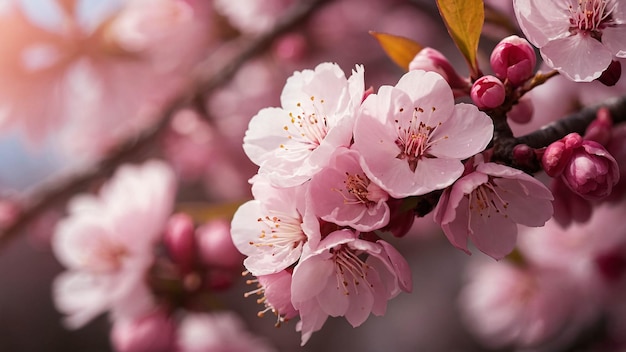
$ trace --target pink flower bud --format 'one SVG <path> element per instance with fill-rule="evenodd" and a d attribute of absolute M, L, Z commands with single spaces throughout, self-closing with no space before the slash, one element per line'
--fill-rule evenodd
<path fill-rule="evenodd" d="M 497 44 L 492 53 L 490 59 L 491 66 L 496 76 L 502 80 L 508 80 L 512 85 L 517 86 L 523 83 L 533 75 L 536 62 L 536 55 L 533 48 L 526 39 L 514 35 L 503 39 L 500 43 Z"/>
<path fill-rule="evenodd" d="M 475 105 L 481 109 L 491 109 L 499 106 L 505 101 L 505 88 L 502 82 L 498 78 L 488 75 L 487 76 L 483 76 L 476 80 L 472 86 L 470 95 Z"/>
<path fill-rule="evenodd" d="M 552 177 L 556 177 L 562 174 L 563 171 L 570 161 L 574 149 L 579 147 L 583 141 L 582 137 L 576 133 L 572 133 L 559 140 L 549 145 L 544 152 L 541 160 L 543 168 L 548 176 Z"/>
<path fill-rule="evenodd" d="M 199 249 L 200 260 L 206 265 L 227 268 L 233 268 L 242 266 L 243 256 L 234 245 L 230 233 L 230 224 L 224 220 L 214 220 L 207 223 L 198 228 L 196 233 Z"/>
<path fill-rule="evenodd" d="M 519 124 L 525 124 L 531 121 L 532 117 L 534 113 L 534 107 L 532 101 L 526 96 L 525 96 L 518 100 L 518 103 L 512 106 L 511 110 L 507 113 L 507 117 L 512 121 Z"/>
<path fill-rule="evenodd" d="M 441 75 L 446 80 L 453 90 L 459 90 L 466 91 L 469 85 L 467 81 L 459 75 L 445 56 L 440 52 L 432 48 L 428 47 L 420 51 L 409 64 L 409 71 L 414 70 L 419 70 L 435 72 Z"/>
<path fill-rule="evenodd" d="M 596 142 L 585 140 L 580 147 L 575 149 L 570 161 L 561 176 L 570 189 L 584 198 L 590 200 L 599 200 L 611 194 L 613 188 L 619 180 L 619 167 L 616 161 L 602 145 Z"/>
<path fill-rule="evenodd" d="M 173 346 L 175 328 L 173 323 L 164 312 L 158 311 L 154 313 L 138 319 L 116 320 L 111 331 L 111 342 L 117 352 L 164 352 L 171 351 Z"/>
<path fill-rule="evenodd" d="M 587 128 L 585 132 L 584 139 L 588 140 L 592 140 L 597 142 L 605 146 L 609 144 L 611 138 L 613 125 L 612 121 L 611 114 L 608 108 L 602 107 L 596 112 L 596 117 Z"/>
<path fill-rule="evenodd" d="M 170 217 L 166 226 L 164 237 L 164 242 L 169 254 L 172 259 L 180 268 L 182 273 L 186 273 L 192 270 L 195 263 L 195 253 L 196 249 L 195 232 L 193 220 L 188 214 L 178 213 Z"/>

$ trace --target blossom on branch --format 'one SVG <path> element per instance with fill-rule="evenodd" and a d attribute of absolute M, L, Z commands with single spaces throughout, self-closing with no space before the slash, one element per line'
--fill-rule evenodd
<path fill-rule="evenodd" d="M 320 329 L 328 316 L 344 316 L 353 327 L 361 325 L 371 313 L 378 316 L 385 314 L 388 300 L 398 295 L 401 291 L 410 292 L 412 288 L 412 281 L 408 264 L 399 252 L 388 243 L 380 240 L 375 243 L 359 239 L 357 233 L 351 230 L 339 230 L 329 234 L 326 238 L 322 240 L 317 248 L 303 255 L 303 258 L 294 269 L 291 289 L 293 306 L 300 311 L 301 320 L 297 327 L 302 333 L 302 346 L 308 341 L 312 333 Z"/>
<path fill-rule="evenodd" d="M 440 224 L 445 234 L 453 245 L 469 254 L 467 241 L 469 237 L 479 250 L 496 259 L 501 259 L 512 251 L 516 244 L 517 236 L 517 224 L 541 228 L 551 217 L 553 212 L 552 201 L 553 197 L 549 189 L 539 181 L 519 170 L 499 164 L 480 162 L 474 170 L 461 178 L 443 193 L 434 213 L 434 220 Z"/>
<path fill-rule="evenodd" d="M 362 66 L 357 66 L 350 78 L 346 79 L 345 75 L 338 65 L 330 63 L 322 63 L 313 70 L 298 71 L 288 79 L 281 95 L 281 108 L 265 108 L 252 118 L 244 139 L 244 149 L 248 157 L 256 164 L 260 166 L 259 174 L 266 174 L 274 184 L 286 187 L 299 185 L 306 181 L 328 163 L 331 155 L 337 147 L 347 147 L 351 144 L 353 126 L 357 109 L 360 105 L 364 94 L 364 71 Z"/>
<path fill-rule="evenodd" d="M 69 206 L 69 216 L 59 222 L 52 240 L 52 246 L 55 256 L 68 270 L 58 276 L 55 281 L 53 293 L 56 306 L 62 312 L 68 315 L 66 322 L 69 327 L 78 328 L 102 312 L 111 310 L 115 317 L 131 318 L 144 314 L 153 308 L 154 304 L 146 280 L 147 272 L 154 260 L 154 247 L 159 240 L 168 217 L 172 210 L 176 186 L 173 172 L 166 164 L 152 160 L 141 166 L 122 166 L 110 181 L 102 187 L 98 196 L 84 195 L 74 198 Z"/>
<path fill-rule="evenodd" d="M 442 189 L 452 184 L 463 172 L 463 165 L 461 161 L 483 150 L 491 140 L 493 132 L 493 124 L 490 118 L 473 105 L 461 103 L 455 105 L 451 88 L 441 75 L 436 73 L 416 70 L 406 73 L 395 86 L 382 86 L 377 93 L 368 96 L 359 112 L 354 131 L 354 149 L 361 153 L 363 160 L 363 169 L 370 179 L 395 198 L 426 194 L 434 190 Z"/>
<path fill-rule="evenodd" d="M 558 70 L 571 80 L 582 82 L 588 82 L 600 77 L 603 71 L 607 69 L 615 57 L 626 58 L 626 8 L 621 0 L 557 0 L 551 1 L 529 0 L 513 0 L 515 13 L 521 28 L 529 41 L 539 48 L 544 61 L 551 67 Z"/>

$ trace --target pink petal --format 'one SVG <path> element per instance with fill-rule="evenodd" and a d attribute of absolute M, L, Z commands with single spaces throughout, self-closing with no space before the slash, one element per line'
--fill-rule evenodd
<path fill-rule="evenodd" d="M 602 43 L 588 35 L 577 34 L 551 41 L 540 49 L 542 56 L 548 65 L 553 68 L 558 70 L 567 77 L 572 80 L 579 82 L 589 82 L 599 77 L 612 61 L 612 54 Z"/>
<path fill-rule="evenodd" d="M 482 217 L 477 214 L 471 214 L 470 223 L 470 238 L 476 247 L 481 251 L 497 260 L 501 259 L 510 253 L 515 248 L 517 237 L 517 225 L 510 219 L 503 214 L 492 212 L 489 218 Z"/>
<path fill-rule="evenodd" d="M 620 58 L 626 58 L 626 37 L 625 24 L 620 25 L 615 27 L 608 27 L 603 30 L 602 37 L 602 42 L 613 55 Z"/>
<path fill-rule="evenodd" d="M 332 261 L 327 258 L 330 254 L 324 256 L 320 255 L 313 255 L 302 261 L 296 266 L 293 273 L 291 289 L 292 293 L 292 300 L 295 307 L 300 310 L 301 304 L 315 297 L 327 286 L 329 281 L 334 279 L 334 265 Z"/>
<path fill-rule="evenodd" d="M 540 48 L 547 44 L 551 40 L 569 34 L 569 22 L 568 11 L 566 5 L 559 6 L 559 1 L 527 0 L 514 0 L 513 3 L 516 16 L 519 24 L 523 32 L 531 43 Z"/>
<path fill-rule="evenodd" d="M 493 124 L 490 118 L 483 112 L 478 110 L 474 105 L 461 103 L 456 105 L 452 117 L 444 124 L 438 127 L 432 135 L 431 140 L 437 140 L 430 149 L 430 153 L 438 157 L 443 157 L 459 159 L 465 159 L 485 149 L 485 148 L 491 140 L 493 135 Z"/>

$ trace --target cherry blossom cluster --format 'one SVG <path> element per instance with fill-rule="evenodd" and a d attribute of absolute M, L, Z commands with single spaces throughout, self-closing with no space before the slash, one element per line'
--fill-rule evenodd
<path fill-rule="evenodd" d="M 211 294 L 230 288 L 241 269 L 241 256 L 232 244 L 228 223 L 223 220 L 214 220 L 196 228 L 191 217 L 182 213 L 171 214 L 176 190 L 175 175 L 166 163 L 150 160 L 141 166 L 123 165 L 110 181 L 102 186 L 98 196 L 82 195 L 74 198 L 69 206 L 68 216 L 59 222 L 52 242 L 54 253 L 67 270 L 57 277 L 53 286 L 53 296 L 57 309 L 66 315 L 65 326 L 74 329 L 81 327 L 100 314 L 108 312 L 113 324 L 110 340 L 117 351 L 178 351 L 183 352 L 217 350 L 224 348 L 234 351 L 272 351 L 271 346 L 262 339 L 248 333 L 234 313 L 221 310 L 212 303 Z"/>

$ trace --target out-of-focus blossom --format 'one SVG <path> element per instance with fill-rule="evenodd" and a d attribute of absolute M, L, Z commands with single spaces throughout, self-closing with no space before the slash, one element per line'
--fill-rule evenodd
<path fill-rule="evenodd" d="M 507 112 L 507 118 L 512 121 L 519 124 L 524 124 L 529 123 L 532 119 L 534 112 L 534 107 L 531 101 L 528 97 L 524 96 L 518 100 L 517 104 L 513 105 L 510 111 Z"/>
<path fill-rule="evenodd" d="M 460 296 L 460 308 L 467 326 L 480 340 L 484 345 L 494 348 L 509 346 L 533 347 L 556 339 L 568 324 L 574 323 L 571 319 L 578 308 L 578 296 L 574 286 L 557 271 L 538 271 L 513 265 L 506 262 L 484 262 L 471 270 L 468 284 L 462 290 Z"/>
<path fill-rule="evenodd" d="M 589 82 L 599 77 L 610 65 L 614 57 L 622 58 L 626 57 L 626 27 L 622 26 L 626 18 L 626 9 L 621 1 L 615 0 L 558 0 L 554 1 L 526 0 L 514 0 L 515 13 L 521 28 L 529 41 L 539 48 L 544 61 L 551 67 L 558 70 L 569 79 L 576 81 Z"/>
<path fill-rule="evenodd" d="M 198 352 L 217 351 L 240 352 L 270 352 L 276 350 L 269 343 L 262 338 L 251 333 L 246 329 L 243 323 L 238 316 L 231 312 L 210 313 L 212 314 L 193 313 L 187 314 L 180 323 L 177 333 L 177 352 Z"/>
<path fill-rule="evenodd" d="M 471 104 L 454 104 L 453 95 L 450 87 L 438 73 L 415 70 L 404 74 L 395 87 L 382 85 L 377 94 L 370 94 L 364 102 L 355 125 L 353 148 L 361 153 L 363 160 L 362 166 L 368 177 L 395 198 L 425 194 L 431 191 L 449 186 L 462 174 L 464 168 L 461 160 L 469 157 L 483 150 L 492 138 L 493 126 L 490 118 Z"/>
<path fill-rule="evenodd" d="M 233 243 L 230 230 L 230 222 L 221 219 L 212 220 L 198 227 L 195 237 L 197 242 L 198 254 L 201 261 L 208 266 L 215 266 L 225 268 L 237 268 L 242 265 L 243 257 Z"/>
<path fill-rule="evenodd" d="M 589 125 L 585 130 L 584 139 L 588 140 L 592 140 L 604 146 L 608 145 L 611 139 L 612 131 L 613 124 L 611 114 L 609 109 L 605 107 L 600 107 L 596 113 L 596 117 Z"/>
<path fill-rule="evenodd" d="M 154 259 L 154 247 L 159 240 L 173 205 L 176 185 L 174 176 L 170 168 L 162 162 L 151 161 L 139 166 L 123 165 L 110 181 L 101 188 L 98 196 L 84 195 L 74 198 L 69 206 L 69 216 L 58 223 L 52 242 L 53 250 L 57 258 L 68 270 L 57 277 L 54 283 L 54 297 L 57 308 L 68 316 L 66 322 L 69 327 L 78 328 L 102 312 L 111 310 L 115 318 L 133 318 L 145 313 L 152 308 L 154 303 L 146 282 L 146 274 Z"/>
<path fill-rule="evenodd" d="M 364 173 L 359 163 L 359 153 L 345 148 L 339 148 L 332 157 L 329 165 L 313 177 L 309 186 L 309 196 L 316 215 L 324 220 L 332 222 L 342 226 L 349 226 L 360 231 L 372 231 L 385 226 L 389 222 L 390 212 L 386 202 L 389 197 L 387 193 L 369 179 Z"/>
<path fill-rule="evenodd" d="M 364 69 L 359 65 L 348 80 L 338 65 L 330 63 L 322 63 L 313 70 L 298 71 L 288 79 L 281 96 L 281 108 L 265 108 L 252 118 L 244 139 L 244 149 L 249 158 L 256 164 L 260 166 L 259 173 L 267 175 L 273 183 L 282 187 L 295 186 L 303 183 L 327 164 L 332 153 L 338 147 L 350 145 L 356 112 L 361 102 L 364 91 Z"/>
<path fill-rule="evenodd" d="M 173 319 L 168 316 L 162 310 L 158 310 L 145 316 L 132 319 L 126 319 L 116 320 L 113 325 L 111 332 L 111 342 L 117 352 L 171 352 L 175 341 L 175 325 Z"/>
<path fill-rule="evenodd" d="M 163 241 L 170 257 L 175 264 L 179 267 L 182 273 L 186 273 L 192 270 L 196 261 L 196 254 L 197 246 L 195 238 L 195 227 L 192 219 L 189 215 L 182 213 L 173 214 L 168 220 L 163 235 Z"/>
<path fill-rule="evenodd" d="M 214 5 L 217 11 L 227 17 L 231 24 L 244 33 L 256 34 L 270 29 L 294 1 L 292 0 L 268 0 L 261 2 L 254 0 L 241 0 L 237 1 L 223 0 L 216 0 Z"/>
<path fill-rule="evenodd" d="M 573 223 L 582 223 L 588 220 L 591 216 L 593 209 L 591 202 L 572 191 L 564 182 L 561 177 L 553 178 L 550 188 L 555 198 L 553 202 L 554 212 L 554 218 L 561 226 L 566 227 Z"/>
<path fill-rule="evenodd" d="M 473 83 L 470 93 L 472 100 L 477 107 L 481 109 L 491 109 L 501 106 L 505 99 L 505 88 L 503 83 L 495 76 L 486 75 L 479 78 Z"/>
<path fill-rule="evenodd" d="M 524 39 L 514 35 L 505 38 L 498 43 L 492 52 L 490 59 L 491 66 L 496 76 L 503 81 L 507 80 L 515 86 L 522 84 L 533 75 L 536 62 L 536 55 L 532 46 Z"/>
<path fill-rule="evenodd" d="M 517 224 L 536 227 L 542 226 L 551 218 L 553 210 L 551 201 L 553 197 L 549 189 L 539 181 L 519 170 L 495 163 L 479 163 L 474 171 L 464 176 L 444 192 L 435 210 L 434 219 L 442 228 L 447 237 L 453 245 L 469 254 L 467 239 L 471 239 L 479 250 L 496 259 L 501 259 L 512 251 L 516 244 L 518 230 Z"/>
<path fill-rule="evenodd" d="M 0 92 L 0 103 L 2 107 L 2 129 L 19 125 L 32 142 L 40 142 L 52 131 L 61 131 L 64 143 L 70 148 L 79 146 L 81 152 L 101 152 L 110 147 L 114 140 L 146 124 L 162 104 L 178 90 L 186 79 L 181 73 L 198 59 L 198 43 L 208 37 L 206 27 L 197 28 L 200 22 L 205 27 L 206 20 L 194 6 L 182 0 L 161 0 L 148 6 L 138 5 L 144 0 L 111 1 L 85 11 L 82 7 L 84 1 L 51 1 L 44 1 L 50 17 L 43 21 L 39 10 L 25 3 L 13 2 L 0 15 L 7 30 L 3 33 L 0 48 L 3 54 L 0 63 L 0 76 L 4 83 Z M 156 50 L 164 40 L 174 43 L 181 50 Z M 126 45 L 128 36 L 141 37 L 145 45 Z M 175 40 L 177 35 L 185 35 L 185 40 Z M 168 13 L 170 17 L 162 13 L 157 14 L 161 9 Z M 121 25 L 131 21 L 135 25 Z M 195 32 L 188 30 L 195 25 Z"/>
<path fill-rule="evenodd" d="M 410 292 L 412 288 L 410 270 L 407 262 L 397 250 L 381 239 L 375 243 L 358 239 L 356 233 L 350 230 L 338 230 L 330 234 L 313 250 L 303 256 L 293 273 L 291 292 L 293 305 L 299 311 L 301 320 L 296 328 L 302 332 L 302 346 L 306 343 L 313 333 L 321 328 L 328 316 L 344 316 L 353 327 L 361 325 L 371 313 L 378 316 L 385 314 L 388 300 L 394 297 L 402 291 Z M 365 260 L 361 256 L 368 256 Z"/>
<path fill-rule="evenodd" d="M 422 49 L 413 59 L 409 64 L 409 70 L 419 70 L 436 72 L 442 76 L 456 93 L 457 91 L 466 93 L 469 87 L 470 87 L 469 82 L 458 74 L 452 65 L 442 53 L 432 48 L 428 47 Z"/>
<path fill-rule="evenodd" d="M 255 199 L 247 202 L 238 208 L 232 219 L 231 228 L 232 241 L 240 252 L 248 256 L 244 261 L 245 267 L 255 276 L 271 274 L 282 270 L 293 264 L 299 259 L 305 244 L 312 235 L 311 231 L 316 225 L 319 229 L 316 218 L 311 225 L 304 216 L 304 188 L 278 188 L 271 186 L 267 180 L 256 176 L 252 189 Z"/>

